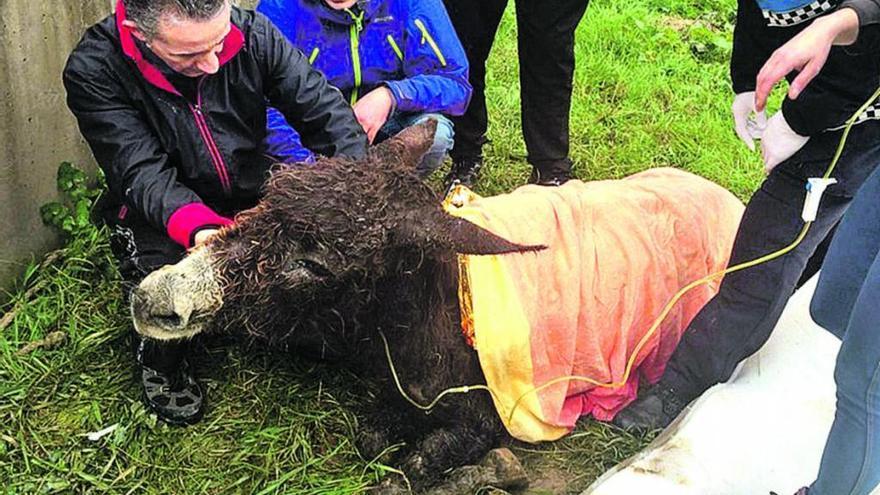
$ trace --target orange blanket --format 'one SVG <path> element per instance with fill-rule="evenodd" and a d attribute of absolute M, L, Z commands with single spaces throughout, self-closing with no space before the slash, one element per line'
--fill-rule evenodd
<path fill-rule="evenodd" d="M 710 181 L 676 169 L 653 169 L 624 179 L 586 183 L 574 180 L 558 188 L 527 186 L 505 195 L 481 199 L 471 193 L 460 205 L 446 204 L 447 212 L 471 221 L 507 239 L 524 244 L 549 246 L 545 251 L 498 256 L 461 256 L 461 302 L 464 332 L 472 338 L 497 409 L 509 432 L 518 439 L 533 442 L 557 439 L 570 431 L 579 417 L 588 413 L 601 420 L 609 420 L 636 396 L 640 378 L 652 383 L 659 379 L 686 325 L 717 290 L 718 282 L 692 290 L 676 306 L 636 358 L 634 370 L 624 386 L 612 389 L 567 379 L 540 390 L 534 388 L 560 377 L 583 375 L 607 384 L 622 381 L 626 365 L 635 347 L 672 296 L 685 284 L 725 268 L 743 207 L 732 194 Z"/>

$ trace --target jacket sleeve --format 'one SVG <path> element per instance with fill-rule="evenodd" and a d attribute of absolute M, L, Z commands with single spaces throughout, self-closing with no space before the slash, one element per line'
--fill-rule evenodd
<path fill-rule="evenodd" d="M 787 97 L 783 102 L 781 110 L 789 126 L 798 134 L 804 136 L 812 136 L 820 133 L 827 129 L 843 124 L 859 105 L 855 104 L 856 98 L 851 99 L 854 106 L 847 105 L 847 99 L 842 91 L 846 91 L 846 87 L 835 87 L 834 81 L 827 77 L 820 72 L 801 93 L 797 99 L 793 100 Z M 832 50 L 832 56 L 839 50 Z"/>
<path fill-rule="evenodd" d="M 804 136 L 816 135 L 826 130 L 838 128 L 846 123 L 853 114 L 865 101 L 877 87 L 880 70 L 876 58 L 877 38 L 875 33 L 860 35 L 856 43 L 848 47 L 833 47 L 825 65 L 819 73 L 801 93 L 796 100 L 786 98 L 781 107 L 786 120 L 795 132 Z"/>
<path fill-rule="evenodd" d="M 767 25 L 756 0 L 738 0 L 737 18 L 733 38 L 733 49 L 731 58 L 730 69 L 733 91 L 738 94 L 755 90 L 757 75 L 763 65 L 769 58 L 773 51 L 785 41 L 785 29 L 772 28 Z"/>
<path fill-rule="evenodd" d="M 300 140 L 299 134 L 289 125 L 284 117 L 277 109 L 270 107 L 267 110 L 267 133 L 264 142 L 265 152 L 280 162 L 287 163 L 294 163 L 311 162 L 314 158 L 313 154 L 308 149 L 304 148 Z"/>
<path fill-rule="evenodd" d="M 841 4 L 839 8 L 851 8 L 857 12 L 860 26 L 865 26 L 880 23 L 880 0 L 846 0 Z"/>
<path fill-rule="evenodd" d="M 194 234 L 200 229 L 229 225 L 233 221 L 219 215 L 204 204 L 197 194 L 177 180 L 177 173 L 152 130 L 144 120 L 140 111 L 132 105 L 122 84 L 112 76 L 99 70 L 84 70 L 87 64 L 79 63 L 73 54 L 64 72 L 63 80 L 67 93 L 67 103 L 78 122 L 80 130 L 105 174 L 111 194 L 139 213 L 153 226 L 168 233 L 169 237 L 185 247 L 191 246 Z M 97 64 L 94 60 L 87 65 Z"/>
<path fill-rule="evenodd" d="M 396 100 L 397 110 L 404 112 L 417 112 L 421 113 L 438 112 L 453 116 L 463 115 L 468 105 L 473 91 L 468 81 L 468 65 L 466 56 L 441 0 L 416 0 L 408 3 L 403 52 L 405 78 L 398 80 L 385 82 Z"/>
<path fill-rule="evenodd" d="M 299 133 L 303 147 L 325 156 L 341 155 L 353 158 L 365 157 L 367 146 L 367 137 L 349 105 L 344 100 L 339 90 L 331 86 L 319 72 L 311 67 L 305 56 L 288 41 L 266 17 L 258 13 L 255 22 L 256 41 L 261 45 L 258 51 L 264 67 L 264 91 L 271 105 L 279 110 L 289 123 L 293 124 Z"/>

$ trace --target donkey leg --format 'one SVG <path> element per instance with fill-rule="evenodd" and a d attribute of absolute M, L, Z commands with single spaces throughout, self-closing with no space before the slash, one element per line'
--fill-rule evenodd
<path fill-rule="evenodd" d="M 401 464 L 401 468 L 416 490 L 424 489 L 437 482 L 448 469 L 474 463 L 479 460 L 497 443 L 500 432 L 497 424 L 491 421 L 479 421 L 473 424 L 462 424 L 443 427 L 433 430 L 418 441 L 414 448 Z"/>
<path fill-rule="evenodd" d="M 379 460 L 390 463 L 397 454 L 393 454 L 389 457 L 382 454 L 396 443 L 402 443 L 412 432 L 412 427 L 409 419 L 400 408 L 388 407 L 386 402 L 379 398 L 361 418 L 361 425 L 359 426 L 355 443 L 362 457 L 367 460 Z"/>
<path fill-rule="evenodd" d="M 478 465 L 467 465 L 456 469 L 440 484 L 427 491 L 425 495 L 470 495 L 477 492 L 481 489 L 491 487 L 495 489 L 492 493 L 508 493 L 501 490 L 518 491 L 529 487 L 529 478 L 518 458 L 507 448 L 493 449 Z"/>

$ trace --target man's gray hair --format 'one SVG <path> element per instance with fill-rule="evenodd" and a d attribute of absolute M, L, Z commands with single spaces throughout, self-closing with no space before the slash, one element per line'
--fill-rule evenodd
<path fill-rule="evenodd" d="M 163 15 L 170 15 L 178 19 L 202 21 L 210 20 L 220 12 L 229 0 L 123 0 L 127 19 L 136 23 L 140 32 L 148 39 L 153 39 L 158 33 L 159 21 Z"/>

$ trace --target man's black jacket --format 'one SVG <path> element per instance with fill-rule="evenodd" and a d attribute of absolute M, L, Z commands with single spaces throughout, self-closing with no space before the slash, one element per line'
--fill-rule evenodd
<path fill-rule="evenodd" d="M 266 105 L 277 107 L 300 132 L 304 146 L 325 156 L 343 155 L 358 158 L 366 153 L 367 140 L 349 105 L 263 15 L 232 7 L 232 29 L 219 55 L 221 66 L 217 73 L 193 80 L 173 73 L 122 25 L 125 14 L 121 0 L 116 13 L 88 29 L 68 60 L 63 76 L 68 104 L 108 181 L 111 207 L 120 215 L 141 215 L 154 227 L 166 231 L 171 238 L 188 248 L 197 230 L 230 224 L 229 215 L 256 202 L 274 159 L 263 154 L 260 147 L 266 132 Z"/>
<path fill-rule="evenodd" d="M 834 47 L 822 71 L 804 90 L 796 100 L 785 99 L 782 109 L 786 120 L 794 131 L 801 135 L 809 136 L 841 127 L 880 85 L 880 57 L 877 53 L 878 33 L 873 29 L 862 34 L 855 45 L 848 47 Z M 773 52 L 805 28 L 816 18 L 842 7 L 853 7 L 861 17 L 877 9 L 877 0 L 739 0 L 732 59 L 730 67 L 734 93 L 754 91 L 757 73 Z M 868 109 L 858 123 L 880 119 L 880 105 Z M 797 74 L 790 74 L 790 81 Z"/>

